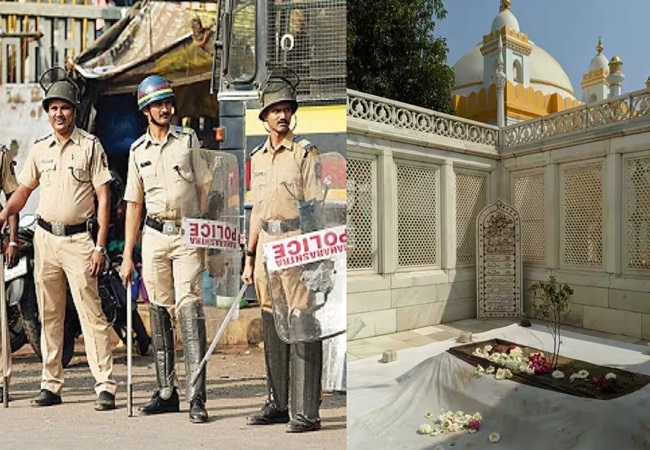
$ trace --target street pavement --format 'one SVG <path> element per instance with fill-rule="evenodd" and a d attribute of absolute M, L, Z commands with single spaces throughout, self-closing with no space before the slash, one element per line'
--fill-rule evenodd
<path fill-rule="evenodd" d="M 208 424 L 190 424 L 188 417 L 189 404 L 185 402 L 184 388 L 181 392 L 181 413 L 145 417 L 137 415 L 137 406 L 147 402 L 155 388 L 155 372 L 151 352 L 146 357 L 134 356 L 133 378 L 134 388 L 134 417 L 127 417 L 126 396 L 126 353 L 124 348 L 115 349 L 115 378 L 118 383 L 117 410 L 97 413 L 93 408 L 95 397 L 93 379 L 85 359 L 82 340 L 78 340 L 71 366 L 65 370 L 65 384 L 62 395 L 63 401 L 61 405 L 44 408 L 30 407 L 29 400 L 38 393 L 41 365 L 28 344 L 14 354 L 14 365 L 10 389 L 11 401 L 6 409 L 0 404 L 0 448 L 23 449 L 82 449 L 105 448 L 134 449 L 175 449 L 182 448 L 229 449 L 344 449 L 346 434 L 346 396 L 340 393 L 324 393 L 321 409 L 323 430 L 301 434 L 286 434 L 284 425 L 253 427 L 246 425 L 246 416 L 258 410 L 265 400 L 265 375 L 263 350 L 258 346 L 233 346 L 218 348 L 208 364 Z M 176 370 L 183 384 L 185 371 L 181 355 L 177 353 Z"/>

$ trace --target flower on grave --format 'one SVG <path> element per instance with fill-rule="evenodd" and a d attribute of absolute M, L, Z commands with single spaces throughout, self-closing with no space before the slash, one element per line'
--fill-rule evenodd
<path fill-rule="evenodd" d="M 470 432 L 475 432 L 479 429 L 482 418 L 481 414 L 477 412 L 473 415 L 466 414 L 461 411 L 443 411 L 438 417 L 434 424 L 422 424 L 418 430 L 418 434 L 433 436 L 437 436 L 445 431 L 447 431 L 452 433 L 467 429 Z M 431 419 L 434 414 L 429 413 L 424 416 Z"/>
<path fill-rule="evenodd" d="M 552 377 L 556 379 L 562 379 L 565 377 L 564 373 L 558 370 L 554 370 L 556 371 L 552 372 Z"/>
<path fill-rule="evenodd" d="M 488 438 L 489 442 L 494 443 L 495 443 L 499 442 L 501 438 L 499 434 L 495 432 L 494 432 L 490 434 Z"/>
<path fill-rule="evenodd" d="M 528 367 L 532 368 L 534 374 L 546 374 L 552 372 L 552 367 L 549 361 L 540 353 L 535 353 L 528 356 Z"/>
<path fill-rule="evenodd" d="M 605 375 L 605 379 L 616 379 L 616 375 L 615 374 L 610 372 Z"/>
<path fill-rule="evenodd" d="M 485 372 L 488 374 L 491 374 L 495 372 L 495 367 L 493 366 L 489 366 L 486 370 Z"/>
<path fill-rule="evenodd" d="M 621 387 L 617 384 L 615 375 L 612 373 L 608 373 L 607 375 L 603 376 L 595 376 L 591 378 L 591 383 L 597 385 L 602 392 L 607 393 L 614 393 Z M 606 377 L 609 375 L 614 375 L 613 377 Z"/>
<path fill-rule="evenodd" d="M 589 373 L 588 371 L 583 369 L 576 373 L 573 373 L 570 377 L 570 382 L 572 382 L 577 379 L 586 379 L 589 377 Z"/>
<path fill-rule="evenodd" d="M 504 379 L 512 378 L 512 372 L 508 369 L 499 368 L 496 373 L 495 378 L 499 380 Z"/>
<path fill-rule="evenodd" d="M 480 377 L 485 374 L 485 369 L 480 365 L 478 365 L 475 369 L 473 373 L 474 376 L 476 377 Z"/>

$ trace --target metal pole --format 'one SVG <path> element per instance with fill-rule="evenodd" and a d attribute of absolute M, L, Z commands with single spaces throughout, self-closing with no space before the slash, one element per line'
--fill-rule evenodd
<path fill-rule="evenodd" d="M 132 346 L 133 342 L 132 321 L 132 289 L 131 291 L 132 284 L 128 283 L 126 287 L 127 293 L 127 330 L 126 334 L 127 338 L 127 411 L 128 417 L 132 417 L 133 392 L 132 379 Z"/>
<path fill-rule="evenodd" d="M 218 330 L 209 348 L 200 363 L 199 367 L 193 375 L 190 383 L 191 387 L 195 385 L 208 360 L 215 349 L 217 344 L 219 341 L 229 322 L 238 318 L 237 314 L 241 300 L 244 295 L 248 285 L 244 284 L 240 290 L 229 310 L 222 324 Z"/>
<path fill-rule="evenodd" d="M 6 296 L 4 266 L 5 266 L 4 255 L 0 250 L 0 316 L 1 328 L 2 350 L 3 387 L 3 404 L 5 408 L 8 408 L 8 358 L 11 350 L 7 344 L 9 343 L 8 330 L 8 324 Z"/>

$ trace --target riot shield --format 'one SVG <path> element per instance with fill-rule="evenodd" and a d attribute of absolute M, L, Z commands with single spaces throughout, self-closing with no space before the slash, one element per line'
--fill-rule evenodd
<path fill-rule="evenodd" d="M 174 275 L 179 274 L 183 279 L 175 290 L 184 289 L 184 283 L 188 283 L 193 293 L 201 291 L 202 302 L 187 302 L 177 299 L 177 318 L 183 341 L 185 365 L 186 396 L 189 401 L 196 398 L 206 399 L 206 373 L 207 335 L 206 316 L 215 316 L 214 311 L 206 314 L 206 308 L 229 307 L 236 300 L 240 285 L 239 272 L 241 261 L 238 227 L 239 215 L 238 168 L 235 156 L 222 152 L 207 150 L 199 150 L 191 165 L 196 192 L 196 205 L 188 203 L 182 221 L 182 252 L 191 255 L 197 254 L 198 258 L 193 257 L 188 261 L 196 261 L 197 267 L 183 262 Z M 206 417 L 199 415 L 191 420 L 202 422 Z M 230 313 L 225 320 L 236 319 Z M 194 192 L 188 192 L 186 198 L 191 198 Z"/>
<path fill-rule="evenodd" d="M 226 308 L 233 302 L 240 288 L 241 253 L 238 228 L 240 216 L 239 211 L 238 164 L 235 156 L 225 152 L 201 149 L 201 159 L 206 163 L 210 174 L 210 181 L 206 192 L 199 192 L 199 216 L 183 215 L 183 236 L 185 246 L 202 248 L 204 267 L 201 277 L 202 296 L 204 305 Z"/>
<path fill-rule="evenodd" d="M 290 193 L 299 217 L 300 230 L 282 235 L 280 239 L 264 242 L 264 258 L 269 290 L 277 332 L 281 339 L 288 343 L 319 341 L 343 333 L 346 328 L 346 239 L 345 158 L 336 152 L 320 155 L 320 164 L 315 172 L 321 175 L 321 186 L 316 198 L 306 198 Z"/>

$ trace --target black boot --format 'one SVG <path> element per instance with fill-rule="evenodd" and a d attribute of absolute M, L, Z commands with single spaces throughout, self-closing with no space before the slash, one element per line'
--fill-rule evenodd
<path fill-rule="evenodd" d="M 250 425 L 263 425 L 279 423 L 285 423 L 289 422 L 288 404 L 289 360 L 289 346 L 280 339 L 276 331 L 273 313 L 262 310 L 262 327 L 267 374 L 267 383 L 268 399 L 259 412 L 248 417 L 246 422 Z"/>
<path fill-rule="evenodd" d="M 167 309 L 152 304 L 150 307 L 150 319 L 152 334 L 152 340 L 156 370 L 158 389 L 153 395 L 150 401 L 137 410 L 142 414 L 157 414 L 171 412 L 179 412 L 179 400 L 177 391 L 174 385 L 174 336 L 171 318 Z"/>
<path fill-rule="evenodd" d="M 287 425 L 287 432 L 303 432 L 317 430 L 321 428 L 319 413 L 321 394 L 322 360 L 322 341 L 310 343 L 299 343 L 291 345 L 291 405 L 292 419 Z"/>
<path fill-rule="evenodd" d="M 187 397 L 190 402 L 190 408 L 189 415 L 191 423 L 202 423 L 207 421 L 208 415 L 205 407 L 206 397 L 206 369 L 204 368 L 199 376 L 195 385 L 191 386 L 191 380 L 194 376 L 207 349 L 205 319 L 202 302 L 192 302 L 182 306 L 178 312 L 178 317 L 183 340 L 185 365 L 186 367 Z"/>

